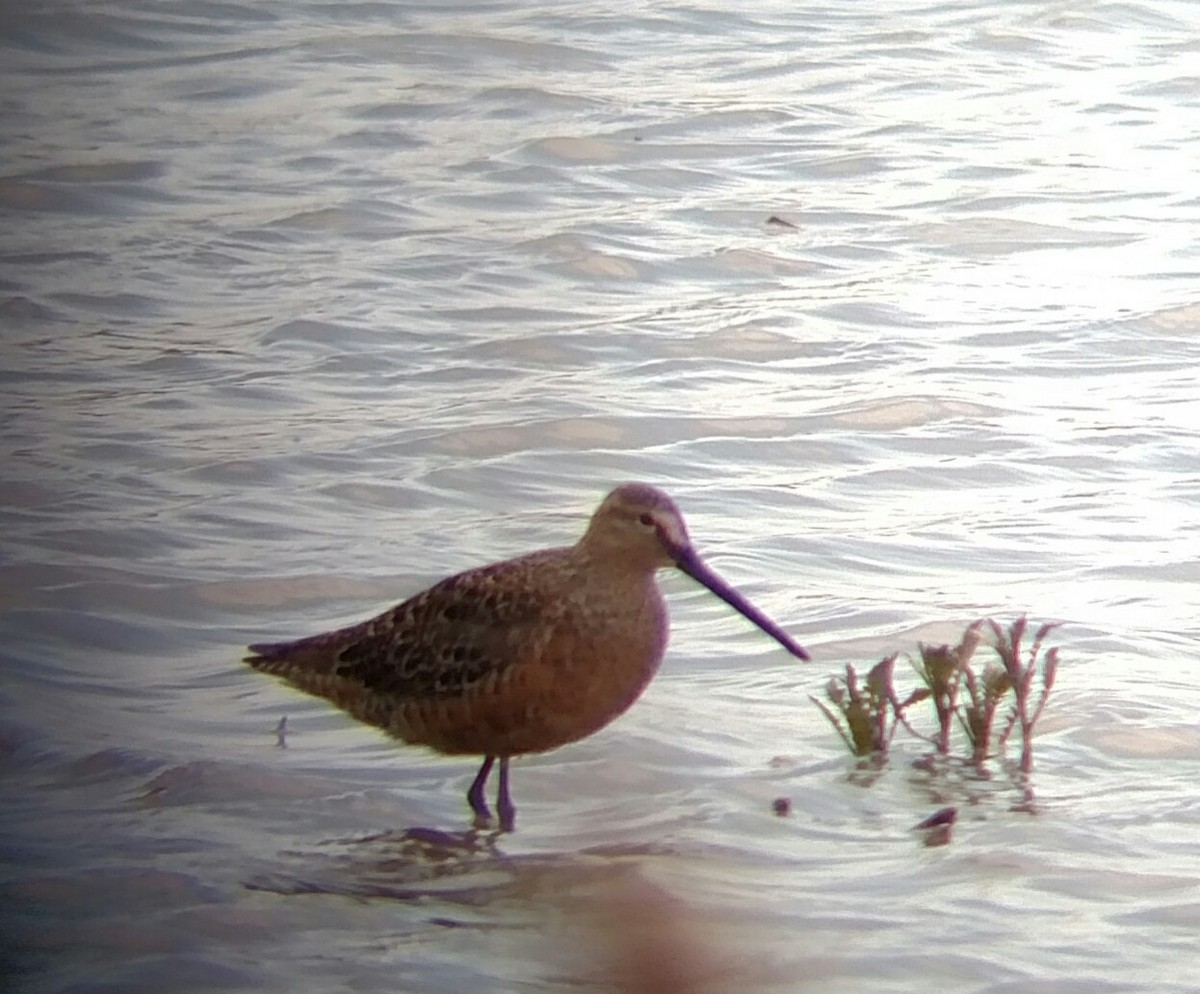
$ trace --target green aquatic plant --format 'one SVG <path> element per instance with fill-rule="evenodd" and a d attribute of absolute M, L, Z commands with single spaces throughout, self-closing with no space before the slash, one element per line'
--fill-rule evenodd
<path fill-rule="evenodd" d="M 958 717 L 971 746 L 971 761 L 978 766 L 985 762 L 991 754 L 993 733 L 997 712 L 1013 686 L 1006 670 L 997 664 L 989 662 L 984 666 L 982 674 L 977 675 L 971 667 L 966 667 L 963 672 L 963 680 L 968 701 L 959 708 Z"/>
<path fill-rule="evenodd" d="M 906 708 L 929 694 L 920 688 L 901 701 L 894 685 L 894 666 L 898 655 L 894 654 L 883 659 L 872 668 L 861 685 L 855 668 L 848 664 L 845 677 L 833 676 L 825 688 L 831 707 L 814 696 L 809 696 L 831 723 L 855 756 L 885 755 Z"/>
<path fill-rule="evenodd" d="M 827 702 L 811 697 L 854 755 L 885 757 L 900 724 L 913 735 L 932 744 L 937 756 L 951 756 L 954 726 L 961 727 L 970 747 L 969 761 L 978 768 L 1004 748 L 1014 728 L 1020 729 L 1022 742 L 1020 770 L 1024 775 L 1032 771 L 1032 735 L 1053 688 L 1058 662 L 1058 648 L 1042 652 L 1046 638 L 1058 623 L 1047 623 L 1038 628 L 1027 653 L 1022 648 L 1029 625 L 1024 615 L 1005 628 L 993 619 L 979 620 L 967 627 L 956 646 L 919 644 L 914 668 L 923 686 L 902 697 L 895 685 L 895 653 L 879 661 L 861 681 L 853 665 L 847 665 L 845 676 L 832 676 L 826 688 Z M 908 709 L 920 700 L 932 701 L 937 729 L 932 735 L 920 732 L 909 722 Z M 987 631 L 999 662 L 989 661 L 977 668 L 974 659 Z M 1011 709 L 997 735 L 997 717 L 1012 695 Z M 1042 691 L 1033 700 L 1039 673 Z"/>
<path fill-rule="evenodd" d="M 948 645 L 934 646 L 918 643 L 920 661 L 916 668 L 919 675 L 928 690 L 936 711 L 938 730 L 933 741 L 938 754 L 949 755 L 952 727 L 959 710 L 958 697 L 964 675 L 969 669 L 971 657 L 980 640 L 979 630 L 983 622 L 976 622 L 966 629 L 958 645 L 953 647 Z"/>
<path fill-rule="evenodd" d="M 1042 649 L 1047 635 L 1059 625 L 1055 622 L 1045 623 L 1038 629 L 1024 662 L 1022 660 L 1022 642 L 1028 628 L 1027 617 L 1021 616 L 1012 623 L 1006 632 L 995 620 L 989 621 L 995 640 L 994 647 L 1000 659 L 1006 679 L 1014 691 L 1015 704 L 999 740 L 1002 748 L 1015 724 L 1019 725 L 1022 739 L 1020 769 L 1026 776 L 1033 771 L 1032 740 L 1034 727 L 1041 716 L 1055 682 L 1058 663 L 1058 647 L 1051 648 L 1042 656 Z M 1035 706 L 1033 700 L 1035 679 L 1041 674 L 1041 691 Z"/>

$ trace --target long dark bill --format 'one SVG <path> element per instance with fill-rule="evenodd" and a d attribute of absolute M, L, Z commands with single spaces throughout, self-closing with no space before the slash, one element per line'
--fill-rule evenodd
<path fill-rule="evenodd" d="M 776 640 L 793 655 L 802 660 L 810 660 L 807 651 L 790 637 L 775 623 L 727 583 L 701 560 L 694 550 L 687 548 L 673 550 L 676 564 L 681 570 L 728 604 Z"/>

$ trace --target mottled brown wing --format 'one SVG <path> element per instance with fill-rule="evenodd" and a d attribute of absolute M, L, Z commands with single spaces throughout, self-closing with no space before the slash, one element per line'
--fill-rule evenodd
<path fill-rule="evenodd" d="M 292 642 L 253 645 L 246 661 L 258 670 L 283 677 L 298 688 L 336 700 L 358 692 L 395 702 L 460 696 L 479 682 L 495 679 L 523 660 L 538 656 L 552 636 L 561 608 L 546 575 L 554 572 L 556 550 L 550 550 L 453 576 L 374 618 L 354 626 Z"/>

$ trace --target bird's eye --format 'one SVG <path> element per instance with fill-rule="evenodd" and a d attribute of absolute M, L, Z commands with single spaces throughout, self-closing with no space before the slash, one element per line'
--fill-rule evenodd
<path fill-rule="evenodd" d="M 639 521 L 643 526 L 650 527 L 654 525 L 654 520 L 651 514 L 648 513 L 644 513 L 639 516 Z"/>

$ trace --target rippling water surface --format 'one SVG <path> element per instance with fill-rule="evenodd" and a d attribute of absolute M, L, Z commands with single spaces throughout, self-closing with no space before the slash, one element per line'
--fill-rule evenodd
<path fill-rule="evenodd" d="M 1194 657 L 1200 622 L 1200 177 L 1200 17 L 1189 2 L 880 5 L 684 5 L 143 2 L 11 6 L 1 15 L 0 318 L 4 344 L 1 746 L 5 987 L 25 991 L 600 990 L 630 964 L 676 964 L 693 990 L 1075 992 L 1200 989 L 1200 702 Z M 600 495 L 625 478 L 656 481 L 677 496 L 709 561 L 815 652 L 804 668 L 682 578 L 665 577 L 676 629 L 664 671 L 632 712 L 594 738 L 516 767 L 520 830 L 498 839 L 468 836 L 462 797 L 473 764 L 402 749 L 241 666 L 245 642 L 306 633 L 364 617 L 451 571 L 574 538 Z M 953 638 L 975 617 L 1058 619 L 1062 666 L 1037 746 L 1033 815 L 1001 765 L 990 782 L 922 770 L 911 739 L 873 776 L 857 770 L 808 698 L 844 665 Z M 945 803 L 961 808 L 951 844 L 926 849 L 910 827 Z"/>

